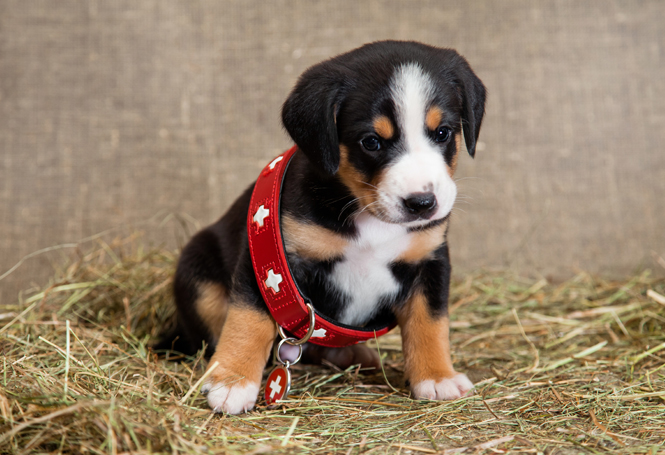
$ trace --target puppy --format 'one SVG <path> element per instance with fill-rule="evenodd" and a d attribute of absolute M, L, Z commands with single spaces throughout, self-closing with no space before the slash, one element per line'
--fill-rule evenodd
<path fill-rule="evenodd" d="M 298 148 L 283 180 L 280 217 L 287 259 L 296 284 L 311 300 L 318 313 L 347 326 L 371 327 L 396 321 L 402 332 L 405 375 L 415 399 L 449 400 L 464 396 L 474 385 L 452 366 L 449 343 L 448 298 L 451 268 L 446 237 L 450 215 L 457 193 L 453 177 L 463 136 L 472 158 L 484 114 L 485 88 L 464 59 L 453 50 L 437 48 L 414 42 L 383 41 L 369 44 L 311 67 L 302 75 L 281 109 L 283 124 Z M 195 235 L 181 253 L 174 284 L 177 318 L 177 327 L 156 346 L 194 354 L 205 342 L 211 365 L 218 362 L 204 386 L 212 410 L 235 414 L 254 408 L 264 369 L 277 334 L 277 327 L 262 298 L 252 266 L 248 244 L 246 222 L 253 185 L 240 196 L 220 220 Z M 346 348 L 309 347 L 303 359 L 315 362 L 326 359 L 343 367 L 351 364 L 378 365 L 378 356 L 361 344 Z"/>

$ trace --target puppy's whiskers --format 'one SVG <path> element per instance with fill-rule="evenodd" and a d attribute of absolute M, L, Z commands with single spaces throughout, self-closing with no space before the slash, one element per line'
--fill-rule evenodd
<path fill-rule="evenodd" d="M 379 202 L 375 200 L 358 208 L 358 209 L 352 212 L 344 219 L 343 224 L 350 223 L 355 218 L 369 208 L 374 205 L 379 204 Z M 371 211 L 372 214 L 380 218 L 380 214 L 374 213 L 376 212 Z M 364 197 L 360 197 L 355 200 L 360 200 Z"/>
<path fill-rule="evenodd" d="M 354 198 L 346 204 L 344 206 L 341 210 L 338 216 L 338 220 L 340 220 L 344 212 L 345 211 L 349 208 L 355 203 L 361 200 L 363 198 L 361 197 L 357 197 L 355 198 Z"/>

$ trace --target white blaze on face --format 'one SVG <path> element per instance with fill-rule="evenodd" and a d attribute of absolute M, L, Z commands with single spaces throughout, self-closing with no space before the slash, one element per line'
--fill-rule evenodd
<path fill-rule="evenodd" d="M 390 84 L 390 88 L 396 109 L 396 119 L 402 132 L 404 154 L 388 168 L 379 186 L 379 200 L 386 215 L 392 220 L 398 221 L 404 217 L 403 200 L 413 193 L 431 192 L 435 194 L 437 201 L 437 208 L 430 221 L 445 217 L 451 210 L 456 197 L 456 186 L 449 174 L 441 149 L 427 136 L 426 113 L 434 96 L 434 83 L 417 63 L 408 63 L 397 68 Z"/>

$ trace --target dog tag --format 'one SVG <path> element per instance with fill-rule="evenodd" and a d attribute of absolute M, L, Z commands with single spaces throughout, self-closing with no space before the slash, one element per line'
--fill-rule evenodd
<path fill-rule="evenodd" d="M 270 373 L 266 381 L 265 394 L 264 394 L 266 403 L 269 406 L 278 402 L 282 399 L 287 397 L 291 384 L 291 376 L 290 371 L 288 368 L 288 361 L 286 365 L 277 365 Z"/>
<path fill-rule="evenodd" d="M 279 342 L 275 344 L 273 351 L 273 360 L 277 364 L 269 374 L 266 382 L 264 396 L 266 403 L 268 407 L 284 399 L 288 398 L 288 394 L 291 386 L 291 375 L 289 367 L 299 362 L 303 352 L 303 344 L 307 342 L 314 332 L 315 322 L 315 313 L 313 308 L 309 302 L 307 305 L 310 318 L 310 323 L 308 331 L 304 337 L 300 340 L 286 336 L 281 327 L 278 326 L 278 332 L 282 338 Z M 286 344 L 297 349 L 297 355 L 290 354 L 285 350 L 288 360 L 282 359 L 281 347 Z"/>

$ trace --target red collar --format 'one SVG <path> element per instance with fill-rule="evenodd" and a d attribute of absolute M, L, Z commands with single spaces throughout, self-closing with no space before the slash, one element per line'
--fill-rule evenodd
<path fill-rule="evenodd" d="M 256 182 L 250 203 L 247 224 L 250 253 L 257 282 L 267 306 L 277 324 L 299 338 L 305 336 L 309 327 L 308 301 L 301 293 L 291 274 L 285 253 L 280 224 L 280 202 L 282 181 L 289 163 L 297 150 L 295 146 L 276 158 L 264 168 Z M 309 341 L 315 344 L 331 347 L 342 347 L 352 345 L 387 333 L 395 324 L 375 330 L 370 330 L 359 327 L 350 327 L 330 320 L 317 312 L 316 316 L 315 329 Z"/>

